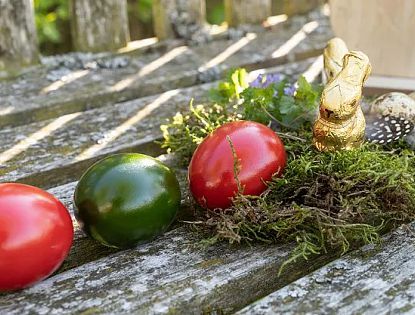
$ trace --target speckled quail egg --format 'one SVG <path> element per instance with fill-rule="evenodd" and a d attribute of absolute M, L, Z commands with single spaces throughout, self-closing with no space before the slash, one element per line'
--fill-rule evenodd
<path fill-rule="evenodd" d="M 403 93 L 397 92 L 392 92 L 383 95 L 374 100 L 370 106 L 370 112 L 374 113 L 378 113 L 382 115 L 387 115 L 404 118 L 414 124 L 415 124 L 415 92 L 409 95 Z M 411 148 L 415 150 L 415 130 L 413 130 L 405 137 L 405 141 L 409 144 Z"/>

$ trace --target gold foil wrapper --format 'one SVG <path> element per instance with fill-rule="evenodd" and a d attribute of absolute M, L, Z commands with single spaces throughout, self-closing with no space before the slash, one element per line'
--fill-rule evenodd
<path fill-rule="evenodd" d="M 333 38 L 328 42 L 326 47 L 323 53 L 324 61 L 324 73 L 325 71 L 327 81 L 332 80 L 342 70 L 343 66 L 343 59 L 345 55 L 350 51 L 347 46 L 343 40 L 339 38 Z"/>
<path fill-rule="evenodd" d="M 345 150 L 357 148 L 363 144 L 366 124 L 365 119 L 360 104 L 363 85 L 371 71 L 371 66 L 368 58 L 364 53 L 357 51 L 346 52 L 345 43 L 339 39 L 335 39 L 330 41 L 324 53 L 325 65 L 325 70 L 328 80 L 321 97 L 320 104 L 319 116 L 313 127 L 313 143 L 318 150 L 323 151 L 330 151 Z M 338 67 L 342 58 L 342 67 Z"/>

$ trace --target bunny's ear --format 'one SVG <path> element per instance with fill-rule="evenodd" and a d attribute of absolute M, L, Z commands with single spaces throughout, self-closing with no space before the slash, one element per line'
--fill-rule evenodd
<path fill-rule="evenodd" d="M 344 55 L 348 54 L 348 49 L 345 43 L 342 39 L 336 37 L 329 40 L 323 52 L 324 62 L 324 69 L 327 77 L 327 81 L 332 80 L 342 70 L 343 66 L 343 61 Z"/>

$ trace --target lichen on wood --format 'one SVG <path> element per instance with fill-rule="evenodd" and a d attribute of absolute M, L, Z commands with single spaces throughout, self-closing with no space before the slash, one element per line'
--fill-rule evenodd
<path fill-rule="evenodd" d="M 317 12 L 313 12 L 319 15 L 319 27 L 289 52 L 278 58 L 272 58 L 272 53 L 280 47 L 302 27 L 305 19 L 288 21 L 284 32 L 277 30 L 259 33 L 255 39 L 217 63 L 216 56 L 221 55 L 228 47 L 232 47 L 239 40 L 216 40 L 200 47 L 189 47 L 183 52 L 145 76 L 136 76 L 145 65 L 155 63 L 172 54 L 162 49 L 152 50 L 146 54 L 131 55 L 127 60 L 127 66 L 113 68 L 89 67 L 95 63 L 100 63 L 102 56 L 88 54 L 78 58 L 74 54 L 44 58 L 44 65 L 13 80 L 0 82 L 0 127 L 25 124 L 32 122 L 56 117 L 60 115 L 108 105 L 118 102 L 155 94 L 173 89 L 216 80 L 232 68 L 244 66 L 251 70 L 270 67 L 315 56 L 321 52 L 327 41 L 332 35 L 327 17 Z M 207 75 L 209 71 L 201 72 L 200 67 L 215 70 L 214 75 Z M 171 49 L 183 44 L 178 41 L 168 44 Z"/>
<path fill-rule="evenodd" d="M 413 314 L 415 310 L 413 302 L 415 298 L 415 271 L 413 267 L 413 262 L 415 258 L 415 242 L 414 231 L 415 225 L 412 223 L 397 230 L 383 238 L 383 244 L 378 248 L 368 246 L 347 255 L 296 281 L 256 302 L 237 313 L 239 315 L 257 314 L 262 315 L 280 313 L 291 315 L 298 315 L 314 313 L 325 314 Z"/>
<path fill-rule="evenodd" d="M 210 39 L 209 29 L 207 28 L 206 17 L 206 9 L 205 0 L 155 0 L 153 3 L 154 26 L 156 35 L 160 40 L 171 38 L 182 38 L 195 43 L 204 43 Z"/>
<path fill-rule="evenodd" d="M 225 15 L 227 23 L 231 26 L 236 26 L 245 24 L 249 24 L 260 23 L 266 20 L 267 17 L 271 16 L 271 0 L 251 0 L 247 1 L 243 0 L 225 0 Z"/>
<path fill-rule="evenodd" d="M 174 95 L 168 92 L 134 100 L 88 110 L 82 113 L 72 114 L 21 126 L 4 128 L 0 129 L 0 146 L 5 153 L 0 154 L 0 176 L 3 181 L 17 181 L 39 186 L 44 188 L 74 180 L 92 163 L 108 154 L 129 151 L 138 151 L 148 154 L 157 154 L 162 152 L 159 145 L 154 144 L 153 140 L 161 138 L 160 126 L 168 117 L 186 109 L 190 100 L 194 98 L 201 102 L 206 100 L 208 92 L 214 85 L 208 83 L 188 88 L 177 90 Z M 127 123 L 129 118 L 138 115 L 150 106 L 154 108 L 145 119 L 132 124 L 126 132 L 122 133 L 113 141 L 107 141 L 109 135 L 120 126 Z M 315 59 L 312 58 L 301 62 L 288 64 L 269 70 L 292 74 L 298 74 L 305 71 Z M 34 139 L 32 135 L 41 130 L 50 130 L 51 124 L 55 126 L 56 130 L 18 153 L 20 147 L 15 145 L 26 138 Z M 83 151 L 95 146 L 100 149 L 91 155 L 81 155 Z M 150 104 L 165 99 L 155 108 Z M 60 115 L 61 110 L 53 114 Z M 66 122 L 56 126 L 57 122 Z M 171 98 L 166 100 L 170 94 Z"/>

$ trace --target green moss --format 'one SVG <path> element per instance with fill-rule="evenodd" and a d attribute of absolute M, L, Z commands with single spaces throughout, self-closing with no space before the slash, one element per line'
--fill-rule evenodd
<path fill-rule="evenodd" d="M 220 240 L 226 240 L 230 242 L 284 242 L 295 241 L 298 245 L 287 263 L 300 258 L 307 259 L 310 255 L 324 253 L 330 248 L 340 248 L 343 253 L 349 250 L 352 245 L 361 244 L 380 243 L 379 235 L 389 229 L 415 219 L 415 184 L 413 175 L 415 171 L 414 152 L 406 149 L 400 144 L 394 147 L 385 148 L 368 144 L 357 150 L 328 153 L 317 152 L 311 145 L 311 132 L 301 131 L 297 133 L 286 133 L 285 144 L 289 157 L 288 165 L 282 178 L 275 178 L 270 182 L 267 190 L 259 197 L 237 195 L 233 207 L 224 211 L 200 211 L 197 221 L 201 222 L 208 239 L 205 243 L 213 243 Z M 192 141 L 186 150 L 190 153 L 196 142 Z"/>
<path fill-rule="evenodd" d="M 413 151 L 385 149 L 371 145 L 366 145 L 357 150 L 332 153 L 321 153 L 314 150 L 308 143 L 294 144 L 292 140 L 287 143 L 290 158 L 283 178 L 274 178 L 269 184 L 269 188 L 260 197 L 243 196 L 239 195 L 235 198 L 233 207 L 225 211 L 210 211 L 205 226 L 216 240 L 226 239 L 232 242 L 252 241 L 269 242 L 279 242 L 294 241 L 298 244 L 288 262 L 301 258 L 307 259 L 310 255 L 323 253 L 333 248 L 340 249 L 344 253 L 357 244 L 380 243 L 379 235 L 391 228 L 415 219 L 415 184 L 413 176 L 415 169 Z M 306 139 L 311 135 L 303 134 Z"/>
<path fill-rule="evenodd" d="M 366 144 L 357 150 L 323 153 L 316 151 L 312 145 L 311 125 L 305 122 L 299 130 L 285 130 L 280 128 L 278 134 L 283 138 L 288 157 L 288 164 L 282 178 L 274 178 L 268 185 L 268 189 L 260 196 L 235 195 L 233 208 L 225 210 L 208 211 L 200 209 L 195 220 L 199 231 L 203 231 L 206 237 L 203 243 L 212 244 L 218 241 L 225 240 L 231 243 L 251 242 L 296 242 L 297 246 L 286 263 L 334 250 L 344 253 L 356 245 L 379 243 L 381 234 L 404 223 L 415 220 L 415 159 L 414 152 L 407 148 L 403 141 L 388 147 Z M 212 131 L 225 122 L 245 118 L 239 104 L 231 103 L 221 105 L 191 106 L 189 114 L 177 114 L 170 123 L 162 127 L 165 139 L 163 146 L 181 156 L 184 162 L 188 162 L 197 145 Z"/>

